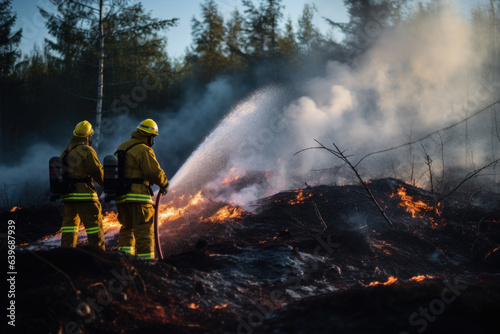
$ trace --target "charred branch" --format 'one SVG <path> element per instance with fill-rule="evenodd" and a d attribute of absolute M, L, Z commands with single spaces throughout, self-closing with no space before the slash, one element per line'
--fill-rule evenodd
<path fill-rule="evenodd" d="M 354 172 L 360 183 L 367 193 L 369 197 L 376 206 L 379 211 L 392 229 L 395 229 L 392 223 L 388 217 L 385 212 L 378 203 L 373 194 L 359 173 L 356 168 L 357 164 L 353 165 L 348 158 L 352 155 L 344 155 L 347 150 L 341 151 L 335 143 L 332 143 L 335 149 L 331 149 L 325 146 L 317 140 L 314 140 L 321 146 L 317 147 L 312 147 L 308 148 L 298 151 L 295 155 L 304 151 L 312 149 L 321 149 L 325 150 L 329 152 L 349 166 L 350 169 Z"/>
<path fill-rule="evenodd" d="M 457 186 L 456 186 L 450 191 L 446 194 L 440 197 L 437 201 L 440 202 L 451 195 L 455 192 L 464 184 L 469 180 L 474 177 L 478 175 L 481 172 L 486 169 L 491 168 L 495 169 L 497 164 L 500 162 L 500 159 L 497 159 L 484 165 L 480 168 L 472 171 L 467 174 L 462 181 L 459 182 Z"/>

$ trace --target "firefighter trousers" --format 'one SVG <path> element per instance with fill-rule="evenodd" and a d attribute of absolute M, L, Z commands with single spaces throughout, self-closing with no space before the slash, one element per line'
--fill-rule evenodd
<path fill-rule="evenodd" d="M 121 225 L 122 225 L 119 233 L 118 248 L 120 250 L 133 255 L 135 246 L 137 252 L 137 256 L 142 259 L 153 260 L 155 259 L 155 254 L 154 249 L 155 245 L 154 236 L 154 208 L 152 204 L 146 203 L 127 202 L 117 205 L 118 213 L 118 219 Z"/>
<path fill-rule="evenodd" d="M 104 232 L 103 232 L 101 208 L 100 202 L 92 201 L 76 201 L 72 202 L 63 202 L 62 211 L 62 224 L 61 247 L 75 247 L 77 242 L 79 226 L 81 221 L 84 225 L 88 240 L 89 245 L 99 247 L 105 250 Z"/>

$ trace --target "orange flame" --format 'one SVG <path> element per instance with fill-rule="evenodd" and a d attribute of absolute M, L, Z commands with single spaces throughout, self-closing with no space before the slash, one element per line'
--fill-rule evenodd
<path fill-rule="evenodd" d="M 109 230 L 117 228 L 119 228 L 121 225 L 118 220 L 117 213 L 113 212 L 114 211 L 109 211 L 104 215 L 102 221 L 104 233 L 105 233 Z"/>
<path fill-rule="evenodd" d="M 203 203 L 204 199 L 202 195 L 200 190 L 199 192 L 190 198 L 188 204 L 180 208 L 173 205 L 172 201 L 167 204 L 160 206 L 158 218 L 159 218 L 159 225 L 166 221 L 170 221 L 178 219 L 182 217 L 186 211 L 190 209 Z M 183 200 L 182 196 L 179 200 Z"/>
<path fill-rule="evenodd" d="M 234 167 L 230 169 L 228 175 L 220 182 L 227 187 L 228 186 L 239 179 L 241 175 L 234 175 L 238 169 L 239 168 Z"/>
<path fill-rule="evenodd" d="M 229 186 L 232 183 L 240 178 L 240 175 L 238 175 L 232 178 L 227 177 L 225 178 L 221 181 L 225 186 Z"/>
<path fill-rule="evenodd" d="M 199 305 L 194 304 L 196 303 L 192 303 L 188 305 L 188 308 L 193 309 L 198 309 L 199 307 Z"/>
<path fill-rule="evenodd" d="M 242 208 L 237 207 L 233 207 L 229 205 L 226 205 L 220 209 L 213 215 L 207 219 L 209 221 L 213 223 L 218 222 L 222 222 L 229 219 L 239 218 L 242 216 L 243 212 Z"/>
<path fill-rule="evenodd" d="M 301 203 L 306 199 L 312 197 L 312 193 L 304 194 L 304 192 L 301 188 L 300 190 L 296 190 L 295 193 L 297 193 L 297 194 L 294 199 L 289 200 L 288 203 L 292 205 L 300 204 Z"/>
<path fill-rule="evenodd" d="M 386 285 L 390 285 L 398 281 L 398 278 L 394 277 L 395 276 L 390 276 L 387 282 L 380 282 L 376 281 L 369 284 L 368 286 Z"/>
<path fill-rule="evenodd" d="M 398 206 L 405 208 L 406 212 L 410 213 L 412 214 L 412 218 L 422 218 L 422 217 L 419 213 L 423 210 L 429 210 L 433 209 L 423 202 L 419 200 L 420 201 L 414 201 L 414 199 L 410 196 L 406 194 L 406 189 L 402 186 L 401 185 L 398 189 L 397 193 L 401 199 L 402 202 L 399 203 Z"/>
<path fill-rule="evenodd" d="M 11 211 L 9 212 L 14 212 L 20 209 L 21 209 L 21 207 L 15 206 L 9 210 Z"/>
<path fill-rule="evenodd" d="M 398 187 L 397 195 L 400 197 L 401 201 L 398 205 L 400 207 L 405 208 L 406 212 L 411 213 L 413 218 L 424 218 L 423 212 L 428 211 L 434 212 L 439 216 L 440 214 L 439 209 L 428 205 L 421 200 L 415 201 L 412 196 L 411 196 L 406 193 L 406 189 L 402 186 Z M 432 227 L 436 227 L 439 226 L 438 222 L 432 217 L 428 217 L 432 223 Z M 393 193 L 390 197 L 392 198 L 394 195 Z"/>
<path fill-rule="evenodd" d="M 216 309 L 222 309 L 227 307 L 228 305 L 229 304 L 226 304 L 222 305 L 217 305 L 213 308 Z"/>

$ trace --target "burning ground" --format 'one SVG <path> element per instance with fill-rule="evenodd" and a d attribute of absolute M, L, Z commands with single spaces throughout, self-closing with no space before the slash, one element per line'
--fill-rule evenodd
<path fill-rule="evenodd" d="M 116 217 L 111 213 L 106 216 L 107 253 L 100 252 L 82 245 L 76 249 L 55 248 L 60 221 L 57 207 L 22 208 L 2 214 L 2 220 L 15 219 L 19 244 L 17 259 L 17 325 L 22 333 L 76 333 L 78 328 L 87 333 L 119 332 L 124 333 L 162 332 L 279 333 L 330 332 L 349 333 L 426 332 L 497 333 L 500 296 L 500 195 L 469 188 L 450 195 L 435 210 L 430 193 L 395 179 L 381 179 L 370 181 L 369 187 L 395 226 L 392 230 L 372 202 L 365 197 L 361 186 L 353 185 L 325 185 L 281 192 L 254 202 L 249 211 L 234 204 L 215 201 L 216 195 L 207 191 L 166 200 L 160 210 L 162 245 L 167 259 L 150 264 L 116 252 Z M 231 184 L 244 181 L 231 179 Z"/>

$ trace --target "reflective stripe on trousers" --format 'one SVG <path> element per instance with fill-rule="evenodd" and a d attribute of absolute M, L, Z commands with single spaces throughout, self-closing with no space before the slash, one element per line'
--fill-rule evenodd
<path fill-rule="evenodd" d="M 150 260 L 154 260 L 155 258 L 155 253 L 153 253 L 155 252 L 151 253 L 137 254 L 137 256 L 141 259 Z"/>
<path fill-rule="evenodd" d="M 118 196 L 117 197 L 115 201 L 115 204 L 119 204 L 125 202 L 137 202 L 154 204 L 154 202 L 151 196 L 150 195 L 129 193 L 129 194 Z"/>
<path fill-rule="evenodd" d="M 61 201 L 78 200 L 93 200 L 97 201 L 98 199 L 97 194 L 95 193 L 69 193 L 61 196 Z"/>
<path fill-rule="evenodd" d="M 134 255 L 135 251 L 134 247 L 118 247 L 118 250 L 129 254 L 132 255 Z"/>
<path fill-rule="evenodd" d="M 98 233 L 99 231 L 99 227 L 94 227 L 90 228 L 86 228 L 86 231 L 87 235 L 92 234 Z"/>
<path fill-rule="evenodd" d="M 79 229 L 79 227 L 73 226 L 63 226 L 62 229 L 62 233 L 77 233 Z"/>

